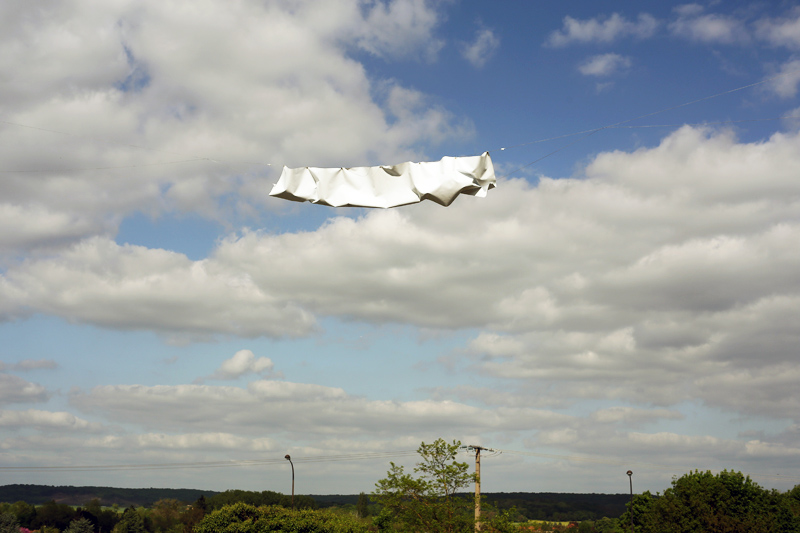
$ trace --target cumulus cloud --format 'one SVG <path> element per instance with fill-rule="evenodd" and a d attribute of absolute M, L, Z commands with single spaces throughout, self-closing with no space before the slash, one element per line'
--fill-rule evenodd
<path fill-rule="evenodd" d="M 782 46 L 791 49 L 796 49 L 800 48 L 800 9 L 796 8 L 783 17 L 762 19 L 756 22 L 756 35 L 774 46 Z"/>
<path fill-rule="evenodd" d="M 121 246 L 107 239 L 93 238 L 78 244 L 58 258 L 36 261 L 19 270 L 9 271 L 0 287 L 1 297 L 9 303 L 16 299 L 22 307 L 30 309 L 38 307 L 76 322 L 92 323 L 119 329 L 147 329 L 199 339 L 214 333 L 234 333 L 241 336 L 273 335 L 277 337 L 308 334 L 314 327 L 315 319 L 301 308 L 287 301 L 278 301 L 254 285 L 249 275 L 243 272 L 231 275 L 216 271 L 216 267 L 192 261 L 181 254 L 129 245 Z M 73 292 L 77 286 L 83 286 L 84 290 Z"/>
<path fill-rule="evenodd" d="M 131 0 L 98 5 L 84 0 L 41 10 L 28 6 L 5 10 L 0 38 L 0 72 L 9 73 L 3 80 L 4 123 L 0 124 L 0 157 L 4 179 L 0 187 L 0 256 L 62 249 L 90 236 L 113 237 L 123 217 L 133 213 L 193 212 L 216 221 L 230 216 L 219 199 L 246 190 L 235 209 L 269 208 L 263 180 L 274 176 L 276 166 L 373 164 L 378 160 L 404 161 L 415 155 L 418 142 L 437 142 L 470 133 L 469 124 L 419 95 L 413 106 L 395 107 L 382 94 L 412 90 L 390 82 L 372 80 L 349 52 L 359 48 L 386 58 L 426 57 L 432 60 L 441 44 L 434 34 L 441 18 L 435 5 L 424 0 L 327 1 L 311 0 L 290 6 L 280 2 L 207 3 L 201 10 L 184 1 L 142 6 Z"/>
<path fill-rule="evenodd" d="M 24 380 L 16 376 L 0 373 L 0 405 L 15 403 L 45 402 L 50 396 L 46 389 L 41 385 Z"/>
<path fill-rule="evenodd" d="M 703 7 L 697 4 L 688 4 L 676 8 L 677 19 L 669 24 L 670 31 L 675 35 L 699 42 L 729 44 L 749 42 L 750 37 L 743 21 L 732 16 L 712 13 L 705 13 Z"/>
<path fill-rule="evenodd" d="M 207 379 L 225 380 L 236 379 L 249 374 L 259 374 L 272 371 L 274 367 L 273 361 L 266 357 L 262 357 L 256 358 L 254 353 L 249 350 L 239 350 L 229 359 L 225 360 L 217 370 L 210 376 Z"/>
<path fill-rule="evenodd" d="M 768 82 L 767 88 L 782 98 L 792 98 L 797 94 L 800 83 L 800 60 L 791 60 L 782 64 L 778 73 Z"/>
<path fill-rule="evenodd" d="M 613 74 L 618 71 L 630 67 L 631 63 L 630 58 L 612 53 L 593 56 L 589 58 L 577 68 L 583 74 L 589 76 L 607 76 Z"/>
<path fill-rule="evenodd" d="M 641 39 L 651 37 L 658 28 L 658 21 L 651 15 L 644 13 L 640 14 L 635 21 L 629 20 L 617 13 L 613 13 L 610 17 L 579 20 L 567 15 L 563 21 L 563 28 L 552 33 L 548 38 L 545 44 L 555 47 L 560 47 L 575 43 L 609 43 L 624 37 L 630 36 Z"/>
<path fill-rule="evenodd" d="M 359 47 L 380 56 L 401 57 L 412 57 L 419 54 L 428 61 L 435 61 L 437 54 L 444 44 L 442 40 L 433 37 L 433 32 L 441 20 L 439 15 L 428 0 L 390 0 L 385 2 L 380 0 L 370 0 L 363 3 L 367 6 L 365 16 L 357 22 L 357 43 Z M 341 7 L 336 4 L 330 4 L 332 10 L 338 11 Z M 352 5 L 357 8 L 357 4 Z"/>
<path fill-rule="evenodd" d="M 95 451 L 104 450 L 125 450 L 160 451 L 170 450 L 177 451 L 199 451 L 203 452 L 224 451 L 273 452 L 277 446 L 273 439 L 244 437 L 228 433 L 212 432 L 205 433 L 185 433 L 178 435 L 162 433 L 147 433 L 132 435 L 109 435 L 87 439 L 84 446 Z"/>
<path fill-rule="evenodd" d="M 58 364 L 55 361 L 42 359 L 40 360 L 22 360 L 17 363 L 9 364 L 0 361 L 0 371 L 24 371 L 44 369 L 53 369 L 58 368 Z"/>
<path fill-rule="evenodd" d="M 494 54 L 500 45 L 500 40 L 491 29 L 483 28 L 477 32 L 475 39 L 472 43 L 465 43 L 462 47 L 462 55 L 474 66 L 478 68 L 483 67 L 486 63 Z"/>
<path fill-rule="evenodd" d="M 41 430 L 49 430 L 54 431 L 58 430 L 85 431 L 99 431 L 103 427 L 99 424 L 90 422 L 86 420 L 79 418 L 68 412 L 55 412 L 29 409 L 25 411 L 0 410 L 0 427 L 15 429 L 29 429 L 33 428 Z"/>
<path fill-rule="evenodd" d="M 437 431 L 441 434 L 470 431 L 511 431 L 522 426 L 543 427 L 556 424 L 569 417 L 531 408 L 504 408 L 488 410 L 448 400 L 395 401 L 369 400 L 349 394 L 342 389 L 317 385 L 269 380 L 255 380 L 245 388 L 198 385 L 159 386 L 126 385 L 97 387 L 87 392 L 77 392 L 70 397 L 71 404 L 89 413 L 100 414 L 118 422 L 167 431 L 200 432 L 216 431 L 251 436 L 268 431 L 270 436 L 303 435 L 302 441 L 337 435 L 355 438 L 369 437 L 394 438 L 405 433 Z"/>
<path fill-rule="evenodd" d="M 643 402 L 665 408 L 694 399 L 722 409 L 784 419 L 800 413 L 800 396 L 789 387 L 770 387 L 766 380 L 750 379 L 752 403 L 745 407 L 729 388 L 749 376 L 791 375 L 799 332 L 791 320 L 800 310 L 800 228 L 797 224 L 800 164 L 800 137 L 795 133 L 777 134 L 761 142 L 740 143 L 731 133 L 685 127 L 666 137 L 657 147 L 598 154 L 581 179 L 541 179 L 537 187 L 520 180 L 506 180 L 487 200 L 469 198 L 444 210 L 437 206 L 369 212 L 359 219 L 336 218 L 314 231 L 275 235 L 254 231 L 228 237 L 205 261 L 191 261 L 177 254 L 93 241 L 55 259 L 32 260 L 7 270 L 2 299 L 28 309 L 114 328 L 146 328 L 165 332 L 280 336 L 309 334 L 317 316 L 338 317 L 378 324 L 400 323 L 429 328 L 480 328 L 465 356 L 468 368 L 518 384 L 558 383 L 558 401 L 598 398 L 623 402 Z M 546 390 L 530 385 L 530 405 L 551 405 L 554 399 Z M 212 394 L 213 389 L 186 389 L 186 394 Z"/>

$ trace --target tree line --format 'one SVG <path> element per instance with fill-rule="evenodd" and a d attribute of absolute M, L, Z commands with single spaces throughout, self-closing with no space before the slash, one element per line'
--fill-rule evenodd
<path fill-rule="evenodd" d="M 158 500 L 151 508 L 129 507 L 122 512 L 117 508 L 104 508 L 96 498 L 78 509 L 51 501 L 37 507 L 22 501 L 0 504 L 0 533 L 20 533 L 20 527 L 45 533 L 263 533 L 271 532 L 302 533 L 471 533 L 477 529 L 487 533 L 526 533 L 538 531 L 576 530 L 580 533 L 800 533 L 800 484 L 787 492 L 764 489 L 742 473 L 725 471 L 715 474 L 697 471 L 673 479 L 671 486 L 662 493 L 645 492 L 634 496 L 621 515 L 587 519 L 567 524 L 530 521 L 515 508 L 494 505 L 484 498 L 477 524 L 474 497 L 462 491 L 477 480 L 467 464 L 456 459 L 461 442 L 438 439 L 430 444 L 422 443 L 417 451 L 421 459 L 411 471 L 391 462 L 386 477 L 378 481 L 371 495 L 360 494 L 355 503 L 333 508 L 319 509 L 316 501 L 310 496 L 295 496 L 293 509 L 290 497 L 270 491 L 229 491 L 199 498 L 191 505 L 172 499 Z M 515 501 L 514 493 L 504 501 Z"/>

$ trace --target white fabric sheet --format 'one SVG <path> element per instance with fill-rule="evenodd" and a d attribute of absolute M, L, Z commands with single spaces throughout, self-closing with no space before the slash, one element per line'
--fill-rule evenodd
<path fill-rule="evenodd" d="M 387 208 L 420 202 L 427 199 L 448 207 L 460 193 L 482 197 L 486 195 L 487 190 L 496 187 L 496 179 L 490 155 L 486 152 L 479 156 L 445 157 L 439 162 L 408 162 L 392 166 L 341 168 L 315 168 L 307 167 L 292 169 L 284 167 L 279 180 L 271 190 L 270 196 L 301 202 L 305 201 L 337 207 L 345 206 Z"/>

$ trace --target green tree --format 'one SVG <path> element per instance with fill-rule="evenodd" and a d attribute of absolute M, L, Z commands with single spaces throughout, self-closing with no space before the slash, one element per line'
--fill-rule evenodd
<path fill-rule="evenodd" d="M 64 533 L 94 533 L 94 528 L 92 522 L 86 518 L 79 518 L 72 521 L 68 527 L 64 531 Z"/>
<path fill-rule="evenodd" d="M 627 532 L 631 531 L 630 523 L 633 523 L 633 532 L 641 531 L 641 526 L 647 519 L 646 517 L 651 513 L 655 500 L 648 490 L 641 494 L 634 495 L 633 501 L 626 504 L 626 511 L 620 517 L 618 521 L 621 528 Z"/>
<path fill-rule="evenodd" d="M 327 510 L 315 510 L 307 509 L 293 510 L 278 506 L 265 506 L 257 507 L 243 503 L 236 503 L 210 513 L 195 527 L 194 533 L 266 533 L 271 532 L 294 533 L 369 533 L 368 527 L 354 517 Z"/>
<path fill-rule="evenodd" d="M 15 515 L 21 527 L 31 528 L 36 517 L 37 513 L 36 507 L 32 505 L 20 500 L 11 505 L 9 512 Z"/>
<path fill-rule="evenodd" d="M 229 490 L 222 493 L 216 494 L 206 500 L 207 510 L 214 510 L 219 509 L 226 505 L 231 505 L 235 503 L 246 503 L 254 506 L 273 505 L 280 505 L 286 507 L 291 507 L 291 497 L 283 494 L 267 490 L 260 492 L 255 491 L 233 490 Z M 311 509 L 316 508 L 316 501 L 309 496 L 295 495 L 294 506 L 296 509 L 305 508 Z"/>
<path fill-rule="evenodd" d="M 129 506 L 123 513 L 121 520 L 116 525 L 113 530 L 113 533 L 146 533 L 146 529 L 144 519 L 140 513 L 133 506 Z"/>
<path fill-rule="evenodd" d="M 475 475 L 470 473 L 468 464 L 455 460 L 461 443 L 457 440 L 450 444 L 440 438 L 430 444 L 422 443 L 417 451 L 422 459 L 414 469 L 416 477 L 405 472 L 403 467 L 392 462 L 386 478 L 378 481 L 372 498 L 384 508 L 375 522 L 379 529 L 393 528 L 402 531 L 424 531 L 430 533 L 449 533 L 471 531 L 474 527 L 473 499 L 455 496 L 457 492 L 475 481 Z"/>
<path fill-rule="evenodd" d="M 31 524 L 31 529 L 39 529 L 43 526 L 48 526 L 56 528 L 60 531 L 66 529 L 71 521 L 76 517 L 76 513 L 74 509 L 68 505 L 56 503 L 53 499 L 40 506 L 36 510 L 36 515 Z"/>
<path fill-rule="evenodd" d="M 183 525 L 183 533 L 192 533 L 196 525 L 202 520 L 206 513 L 207 505 L 205 498 L 202 494 L 194 503 L 182 513 L 180 517 L 180 521 Z"/>
<path fill-rule="evenodd" d="M 161 499 L 154 503 L 150 513 L 153 528 L 156 533 L 177 533 L 182 532 L 184 528 L 180 523 L 181 513 L 183 505 L 177 499 Z"/>
<path fill-rule="evenodd" d="M 356 506 L 356 511 L 359 518 L 365 518 L 368 514 L 369 510 L 368 509 L 368 498 L 365 493 L 361 492 L 358 499 Z"/>
<path fill-rule="evenodd" d="M 614 518 L 604 517 L 594 522 L 594 527 L 596 532 L 601 533 L 620 533 L 623 531 L 619 525 L 619 521 Z"/>
<path fill-rule="evenodd" d="M 16 516 L 9 512 L 5 512 L 0 515 L 0 533 L 19 533 L 20 527 L 19 522 Z"/>
<path fill-rule="evenodd" d="M 636 530 L 645 533 L 701 533 L 709 531 L 731 533 L 800 533 L 800 521 L 792 513 L 788 496 L 773 490 L 765 490 L 742 473 L 725 471 L 715 475 L 710 472 L 695 471 L 673 480 L 672 487 L 666 490 L 662 496 L 653 499 L 648 511 L 641 515 L 641 524 L 636 523 Z M 620 521 L 625 525 L 624 518 Z"/>

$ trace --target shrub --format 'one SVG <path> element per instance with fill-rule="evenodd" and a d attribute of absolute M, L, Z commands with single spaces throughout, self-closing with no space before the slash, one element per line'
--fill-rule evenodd
<path fill-rule="evenodd" d="M 205 516 L 195 528 L 193 533 L 264 533 L 268 532 L 303 533 L 368 533 L 368 527 L 353 517 L 345 516 L 326 510 L 292 510 L 277 506 L 265 506 L 257 507 L 242 503 L 238 503 L 224 507 Z"/>

